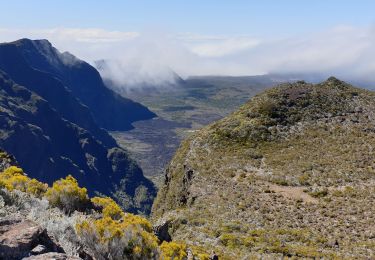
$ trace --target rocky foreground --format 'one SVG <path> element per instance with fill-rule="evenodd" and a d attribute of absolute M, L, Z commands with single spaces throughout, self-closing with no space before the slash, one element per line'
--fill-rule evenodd
<path fill-rule="evenodd" d="M 53 237 L 49 236 L 46 229 L 44 229 L 33 221 L 27 220 L 20 217 L 11 216 L 6 218 L 2 218 L 0 221 L 0 257 L 4 259 L 18 259 L 22 258 L 27 259 L 78 259 L 80 258 L 69 257 L 65 254 L 63 249 L 54 241 Z"/>
<path fill-rule="evenodd" d="M 198 247 L 188 246 L 182 242 L 171 241 L 168 231 L 168 225 L 153 225 L 144 217 L 126 212 L 110 197 L 101 196 L 89 197 L 87 188 L 80 187 L 76 179 L 70 175 L 66 177 L 55 181 L 52 186 L 29 177 L 18 167 L 14 157 L 0 150 L 0 259 L 12 260 L 27 259 L 95 259 L 99 260 L 114 259 L 187 259 L 205 260 L 209 258 L 204 250 Z"/>

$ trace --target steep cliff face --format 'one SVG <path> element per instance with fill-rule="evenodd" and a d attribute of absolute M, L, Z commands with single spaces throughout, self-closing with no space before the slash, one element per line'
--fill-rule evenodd
<path fill-rule="evenodd" d="M 0 44 L 0 69 L 7 73 L 10 78 L 17 83 L 36 93 L 48 102 L 51 107 L 59 112 L 64 118 L 77 125 L 87 130 L 99 140 L 108 147 L 112 147 L 116 145 L 115 141 L 108 135 L 106 131 L 100 128 L 95 121 L 88 107 L 82 104 L 64 84 L 52 74 L 36 68 L 32 67 L 25 58 L 21 50 L 17 46 L 22 43 L 32 45 L 33 42 L 26 40 L 12 44 Z M 26 45 L 22 47 L 26 50 Z M 34 48 L 28 47 L 32 50 Z M 48 67 L 47 63 L 45 66 Z"/>
<path fill-rule="evenodd" d="M 120 193 L 123 204 L 128 210 L 135 211 L 139 210 L 148 212 L 155 190 L 151 182 L 144 177 L 140 168 L 130 159 L 125 151 L 117 147 L 116 143 L 108 136 L 109 142 L 99 141 L 88 131 L 76 124 L 70 122 L 62 117 L 60 113 L 43 98 L 24 87 L 17 84 L 4 72 L 0 72 L 0 147 L 14 155 L 21 167 L 31 176 L 39 179 L 50 184 L 57 179 L 70 174 L 76 177 L 81 184 L 87 187 L 93 192 L 98 192 L 109 195 Z M 138 193 L 143 193 L 140 200 Z M 104 131 L 103 136 L 109 135 Z"/>
<path fill-rule="evenodd" d="M 27 87 L 32 87 L 35 92 L 55 105 L 57 109 L 64 111 L 64 115 L 71 121 L 84 123 L 86 127 L 92 125 L 90 116 L 87 115 L 87 111 L 75 114 L 68 110 L 68 104 L 75 107 L 71 110 L 83 111 L 70 96 L 74 96 L 79 102 L 88 107 L 93 117 L 98 125 L 109 130 L 126 130 L 132 128 L 131 123 L 135 121 L 153 118 L 156 115 L 140 104 L 120 96 L 105 86 L 97 70 L 87 63 L 66 52 L 62 54 L 56 49 L 46 40 L 36 40 L 22 39 L 15 42 L 0 44 L 0 69 L 9 74 L 14 81 Z M 61 95 L 64 98 L 58 99 Z M 67 90 L 72 93 L 66 93 Z"/>
<path fill-rule="evenodd" d="M 331 77 L 327 81 L 315 85 L 302 82 L 282 85 L 259 94 L 231 115 L 199 131 L 184 142 L 171 162 L 166 173 L 164 186 L 160 190 L 153 206 L 153 218 L 157 221 L 171 221 L 170 230 L 173 239 L 186 239 L 201 245 L 214 248 L 228 257 L 278 257 L 282 256 L 313 257 L 372 257 L 375 252 L 374 241 L 375 229 L 369 228 L 375 226 L 374 207 L 369 207 L 375 200 L 375 164 L 374 160 L 375 130 L 375 93 L 359 89 Z"/>

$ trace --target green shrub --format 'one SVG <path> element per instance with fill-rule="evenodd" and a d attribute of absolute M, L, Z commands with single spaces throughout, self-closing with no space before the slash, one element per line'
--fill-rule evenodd
<path fill-rule="evenodd" d="M 328 189 L 324 188 L 324 189 L 311 192 L 309 192 L 310 195 L 316 198 L 319 198 L 324 197 L 328 195 Z"/>

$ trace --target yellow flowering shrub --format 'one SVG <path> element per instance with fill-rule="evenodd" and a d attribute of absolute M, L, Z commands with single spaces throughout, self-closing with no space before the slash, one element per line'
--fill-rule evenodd
<path fill-rule="evenodd" d="M 49 201 L 51 206 L 58 207 L 69 213 L 73 212 L 75 210 L 83 210 L 87 205 L 89 201 L 87 193 L 87 189 L 79 187 L 78 183 L 76 179 L 69 174 L 65 179 L 61 179 L 54 182 L 52 187 L 48 188 L 48 189 L 45 195 Z"/>
<path fill-rule="evenodd" d="M 150 222 L 146 219 L 140 216 L 128 213 L 127 212 L 124 216 L 124 220 L 123 222 L 124 226 L 128 227 L 129 226 L 139 226 L 146 231 L 151 233 L 152 231 L 152 226 Z"/>
<path fill-rule="evenodd" d="M 166 260 L 181 260 L 186 259 L 187 255 L 187 249 L 186 244 L 174 242 L 166 242 L 164 241 L 161 245 L 160 247 L 161 251 L 161 259 Z"/>
<path fill-rule="evenodd" d="M 1 173 L 0 178 L 3 187 L 4 187 L 11 191 L 15 189 L 22 190 L 20 191 L 25 191 L 26 189 L 26 183 L 28 182 L 28 178 L 24 173 L 22 169 L 15 166 L 11 166 L 5 170 Z"/>
<path fill-rule="evenodd" d="M 199 246 L 190 246 L 190 250 L 191 250 L 194 257 L 196 257 L 193 259 L 206 260 L 210 260 L 210 257 L 208 253 L 207 255 L 207 248 L 206 248 Z"/>
<path fill-rule="evenodd" d="M 77 229 L 78 233 L 82 233 L 86 231 L 93 232 L 97 234 L 99 239 L 99 242 L 106 242 L 114 239 L 115 238 L 119 238 L 123 235 L 123 231 L 120 226 L 118 221 L 116 221 L 109 217 L 105 217 L 91 222 L 89 221 L 85 221 L 80 224 L 77 225 Z"/>
<path fill-rule="evenodd" d="M 32 194 L 37 197 L 42 197 L 47 189 L 48 185 L 40 182 L 35 179 L 28 178 L 21 168 L 15 166 L 11 166 L 5 170 L 0 174 L 0 186 L 7 189 L 11 191 L 15 189 Z"/>
<path fill-rule="evenodd" d="M 91 252 L 96 258 L 100 259 L 110 254 L 114 259 L 134 258 L 147 259 L 155 258 L 158 254 L 158 240 L 152 232 L 151 225 L 147 220 L 141 217 L 130 214 L 123 214 L 122 219 L 114 219 L 103 213 L 103 218 L 97 219 L 90 219 L 76 225 L 76 230 L 82 242 L 89 248 Z M 102 202 L 104 200 L 98 200 Z"/>
<path fill-rule="evenodd" d="M 187 247 L 185 244 L 173 242 L 163 242 L 160 246 L 158 238 L 154 235 L 151 223 L 146 219 L 140 216 L 129 213 L 124 213 L 121 208 L 114 200 L 109 197 L 93 197 L 91 202 L 96 210 L 100 210 L 102 217 L 98 219 L 90 218 L 77 224 L 76 231 L 81 241 L 95 258 L 100 259 L 106 259 L 110 255 L 112 259 L 163 259 L 167 260 L 171 259 L 178 260 L 187 258 Z M 52 207 L 58 207 L 69 213 L 75 210 L 84 210 L 89 204 L 90 200 L 87 194 L 87 189 L 79 186 L 77 180 L 69 174 L 66 178 L 55 181 L 51 187 L 35 179 L 31 179 L 25 174 L 21 168 L 12 165 L 0 174 L 0 188 L 5 188 L 11 191 L 15 189 L 32 194 L 37 197 L 45 196 Z M 198 254 L 194 253 L 201 260 L 208 259 L 206 254 Z"/>
<path fill-rule="evenodd" d="M 198 256 L 198 259 L 203 260 L 210 260 L 210 256 L 208 254 L 204 253 L 196 255 Z"/>
<path fill-rule="evenodd" d="M 44 183 L 40 182 L 35 179 L 32 179 L 28 182 L 26 192 L 34 195 L 37 197 L 41 197 L 44 195 L 48 188 L 48 185 Z"/>
<path fill-rule="evenodd" d="M 103 217 L 109 217 L 115 220 L 121 219 L 124 215 L 124 214 L 120 206 L 112 199 L 108 197 L 95 197 L 91 199 L 91 201 L 95 207 L 99 207 L 102 211 Z"/>

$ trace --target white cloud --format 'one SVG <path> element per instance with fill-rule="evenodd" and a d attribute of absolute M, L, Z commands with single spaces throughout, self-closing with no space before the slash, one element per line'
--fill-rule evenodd
<path fill-rule="evenodd" d="M 220 57 L 228 55 L 237 53 L 241 51 L 248 50 L 260 44 L 260 40 L 249 36 L 231 36 L 205 35 L 193 34 L 179 34 L 178 39 L 184 42 L 186 47 L 199 56 L 206 57 Z"/>
<path fill-rule="evenodd" d="M 115 78 L 120 82 L 137 84 L 145 79 L 151 82 L 156 79 L 159 83 L 164 78 L 170 79 L 170 68 L 182 76 L 215 74 L 216 75 L 252 75 L 273 72 L 309 72 L 329 74 L 347 77 L 362 77 L 375 81 L 375 27 L 362 27 L 340 26 L 328 30 L 307 35 L 296 35 L 281 39 L 277 38 L 266 39 L 247 35 L 203 35 L 191 33 L 171 34 L 163 32 L 132 32 L 108 31 L 101 29 L 62 28 L 26 30 L 0 29 L 0 41 L 8 41 L 23 37 L 36 38 L 48 38 L 59 50 L 68 51 L 81 58 L 91 62 L 102 59 L 118 59 L 121 65 L 106 75 Z"/>
<path fill-rule="evenodd" d="M 119 42 L 128 40 L 133 39 L 139 36 L 138 32 L 107 31 L 102 29 L 96 28 L 89 28 L 85 29 L 81 28 L 63 28 L 41 29 L 16 29 L 0 28 L 0 39 L 8 41 L 13 40 L 20 38 L 48 38 L 57 39 L 66 41 L 67 40 L 81 42 L 97 43 L 104 42 Z"/>
<path fill-rule="evenodd" d="M 371 57 L 372 61 L 375 57 L 373 50 L 375 46 L 374 35 L 374 30 L 371 28 L 337 27 L 327 31 L 305 36 L 294 37 L 278 41 L 271 41 L 264 46 L 265 48 L 255 55 L 251 57 L 259 62 L 258 64 L 268 71 L 303 72 L 337 73 L 341 75 L 348 74 L 353 75 L 355 68 L 359 65 L 366 65 L 359 72 L 358 76 L 362 73 L 367 73 L 369 62 L 365 58 Z"/>
<path fill-rule="evenodd" d="M 74 40 L 78 42 L 91 43 L 112 43 L 130 40 L 135 38 L 139 36 L 139 32 L 132 32 L 110 31 L 106 31 L 102 29 L 91 28 L 87 29 L 69 28 L 58 28 L 56 29 L 46 30 L 42 30 L 36 33 L 41 35 L 45 34 L 53 37 L 57 37 L 60 39 L 70 39 Z"/>

